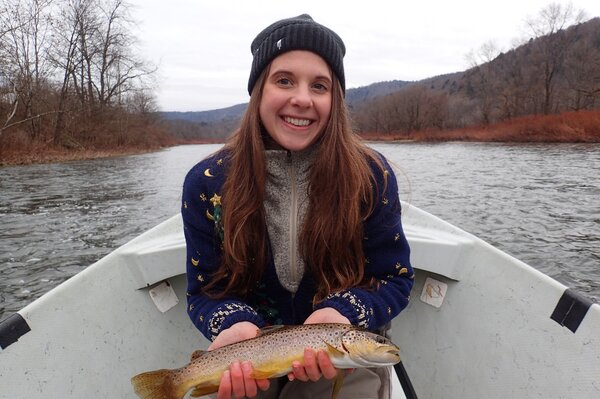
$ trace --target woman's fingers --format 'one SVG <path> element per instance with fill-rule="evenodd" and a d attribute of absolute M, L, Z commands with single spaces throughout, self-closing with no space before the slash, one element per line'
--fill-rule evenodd
<path fill-rule="evenodd" d="M 336 376 L 338 371 L 333 365 L 328 355 L 323 351 L 319 351 L 317 354 L 317 363 L 320 370 L 324 378 L 328 379 L 332 379 Z"/>
<path fill-rule="evenodd" d="M 304 353 L 304 364 L 297 361 L 292 363 L 292 372 L 288 375 L 288 379 L 291 381 L 295 379 L 306 382 L 307 381 L 318 381 L 321 377 L 325 377 L 327 379 L 333 379 L 337 374 L 338 370 L 333 365 L 328 355 L 324 351 L 320 351 L 317 353 L 311 349 L 306 349 Z"/>
<path fill-rule="evenodd" d="M 257 383 L 255 379 L 251 377 L 252 373 L 252 366 L 250 362 L 246 361 L 241 364 L 243 375 L 243 379 L 245 390 L 245 395 L 251 398 L 257 395 L 258 391 Z"/>
<path fill-rule="evenodd" d="M 270 383 L 268 379 L 263 379 L 257 380 L 252 377 L 253 369 L 251 363 L 247 361 L 243 362 L 235 362 L 230 365 L 230 369 L 225 371 L 221 379 L 217 397 L 219 399 L 229 399 L 233 397 L 240 398 L 244 397 L 253 398 L 258 394 L 258 390 L 264 391 L 268 390 Z"/>
<path fill-rule="evenodd" d="M 235 362 L 230 365 L 231 383 L 231 390 L 233 394 L 238 398 L 242 398 L 245 394 L 245 388 L 243 371 L 239 362 Z"/>
<path fill-rule="evenodd" d="M 223 374 L 222 376 L 217 395 L 217 399 L 230 399 L 231 397 L 231 378 L 230 371 L 226 370 Z"/>
<path fill-rule="evenodd" d="M 311 349 L 306 349 L 304 352 L 304 367 L 306 374 L 311 381 L 317 381 L 321 378 L 322 374 L 317 361 L 317 356 L 315 352 Z"/>
<path fill-rule="evenodd" d="M 267 379 L 256 379 L 256 384 L 258 388 L 262 391 L 266 391 L 269 389 L 270 385 L 270 381 Z"/>

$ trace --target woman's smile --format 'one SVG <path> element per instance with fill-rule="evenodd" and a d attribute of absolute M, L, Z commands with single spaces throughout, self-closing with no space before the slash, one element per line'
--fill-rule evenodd
<path fill-rule="evenodd" d="M 284 119 L 284 121 L 294 126 L 301 127 L 305 127 L 312 123 L 312 121 L 308 119 L 295 118 L 293 117 L 286 116 L 282 118 Z"/>

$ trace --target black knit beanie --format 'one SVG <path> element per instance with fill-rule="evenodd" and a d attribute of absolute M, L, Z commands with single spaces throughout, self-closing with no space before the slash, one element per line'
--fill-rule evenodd
<path fill-rule="evenodd" d="M 326 61 L 335 74 L 345 93 L 345 79 L 343 63 L 343 58 L 345 54 L 345 47 L 341 38 L 334 32 L 328 28 L 315 22 L 307 13 L 299 16 L 278 21 L 272 24 L 258 34 L 251 45 L 251 51 L 253 55 L 253 60 L 247 89 L 250 94 L 258 78 L 264 69 L 271 61 L 282 53 L 294 50 L 306 50 L 316 53 Z"/>

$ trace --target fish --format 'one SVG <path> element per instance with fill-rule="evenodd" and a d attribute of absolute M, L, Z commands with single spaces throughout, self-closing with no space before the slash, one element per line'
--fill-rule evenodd
<path fill-rule="evenodd" d="M 303 362 L 305 348 L 311 348 L 316 351 L 325 351 L 329 356 L 333 365 L 339 369 L 347 369 L 390 366 L 400 362 L 399 347 L 386 337 L 349 324 L 329 323 L 277 326 L 260 329 L 255 337 L 209 351 L 197 351 L 193 353 L 190 363 L 178 369 L 166 369 L 144 372 L 135 376 L 131 380 L 135 393 L 142 399 L 182 399 L 192 388 L 191 397 L 193 398 L 217 392 L 222 375 L 234 361 L 251 361 L 253 368 L 252 378 L 266 379 L 284 376 L 292 371 L 292 362 L 297 361 Z M 338 373 L 332 389 L 332 399 L 336 397 L 343 383 L 343 379 L 346 373 Z"/>

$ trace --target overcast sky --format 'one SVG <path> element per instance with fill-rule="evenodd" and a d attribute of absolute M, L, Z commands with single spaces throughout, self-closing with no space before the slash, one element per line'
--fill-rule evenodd
<path fill-rule="evenodd" d="M 310 0 L 297 1 L 277 0 L 256 1 L 244 0 L 129 0 L 133 4 L 132 15 L 137 22 L 138 45 L 143 58 L 158 66 L 157 83 L 157 104 L 162 111 L 200 111 L 226 107 L 248 101 L 247 83 L 251 62 L 250 43 L 261 30 L 276 20 L 308 13 L 316 21 L 329 27 L 341 36 L 347 48 L 345 60 L 346 86 L 352 88 L 387 80 L 418 80 L 442 74 L 465 70 L 469 67 L 465 55 L 493 39 L 498 49 L 507 50 L 528 35 L 525 22 L 527 18 L 537 16 L 541 9 L 553 2 L 549 0 L 506 0 L 496 1 L 474 0 L 416 0 L 406 1 L 348 0 L 344 1 Z M 588 17 L 600 16 L 600 0 L 573 0 L 574 9 L 584 9 Z M 567 5 L 566 1 L 558 0 L 557 3 Z"/>

